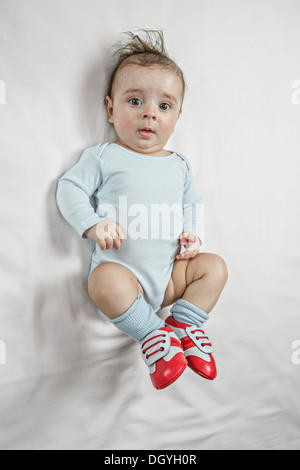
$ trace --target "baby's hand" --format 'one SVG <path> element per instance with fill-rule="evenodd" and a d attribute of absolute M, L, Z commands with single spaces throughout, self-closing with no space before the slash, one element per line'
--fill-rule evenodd
<path fill-rule="evenodd" d="M 180 244 L 181 246 L 185 246 L 186 250 L 182 253 L 177 255 L 176 258 L 178 260 L 186 259 L 190 259 L 194 257 L 199 253 L 200 249 L 200 241 L 198 237 L 195 233 L 191 232 L 183 232 L 180 237 Z"/>
<path fill-rule="evenodd" d="M 104 250 L 110 249 L 114 245 L 117 250 L 119 250 L 124 240 L 123 232 L 120 226 L 113 221 L 109 219 L 105 219 L 93 226 L 84 233 L 89 239 L 98 243 L 101 249 Z"/>

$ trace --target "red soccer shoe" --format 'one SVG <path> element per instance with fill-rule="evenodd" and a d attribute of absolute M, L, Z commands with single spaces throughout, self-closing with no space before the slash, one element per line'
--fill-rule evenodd
<path fill-rule="evenodd" d="M 206 379 L 210 380 L 214 380 L 217 375 L 216 364 L 213 355 L 212 345 L 202 329 L 198 327 L 183 323 L 178 322 L 171 316 L 166 319 L 166 323 L 172 328 L 180 340 L 189 366 L 192 370 Z"/>
<path fill-rule="evenodd" d="M 187 361 L 180 342 L 173 331 L 168 325 L 164 327 L 154 331 L 147 335 L 141 343 L 142 356 L 150 371 L 150 376 L 154 387 L 159 390 L 167 387 L 177 380 L 187 367 Z"/>

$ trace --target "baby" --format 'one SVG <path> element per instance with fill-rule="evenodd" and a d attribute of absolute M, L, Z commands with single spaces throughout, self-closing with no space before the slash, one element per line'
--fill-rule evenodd
<path fill-rule="evenodd" d="M 165 51 L 163 32 L 145 30 L 139 35 L 128 32 L 128 41 L 117 50 L 118 61 L 112 73 L 106 100 L 107 119 L 114 127 L 117 137 L 117 142 L 100 144 L 85 150 L 78 163 L 59 180 L 57 199 L 62 214 L 81 236 L 96 242 L 88 282 L 89 294 L 101 313 L 122 331 L 140 343 L 142 356 L 149 369 L 153 387 L 163 390 L 177 380 L 188 365 L 194 372 L 209 380 L 215 379 L 217 372 L 211 344 L 202 327 L 216 303 L 227 281 L 227 268 L 222 258 L 216 254 L 200 253 L 203 236 L 203 205 L 194 185 L 189 162 L 183 155 L 164 149 L 181 114 L 185 90 L 185 81 L 182 71 Z M 160 309 L 172 305 L 171 314 L 164 322 L 157 314 Z M 95 201 L 96 211 L 90 201 L 92 195 Z"/>

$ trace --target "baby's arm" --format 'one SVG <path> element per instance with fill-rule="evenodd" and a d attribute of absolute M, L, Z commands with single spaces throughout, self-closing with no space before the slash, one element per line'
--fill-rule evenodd
<path fill-rule="evenodd" d="M 199 253 L 201 245 L 202 245 L 204 236 L 204 213 L 202 200 L 197 191 L 194 182 L 189 162 L 184 158 L 186 165 L 186 171 L 187 169 L 183 198 L 183 232 L 180 237 L 180 245 L 186 247 L 185 251 L 177 255 L 175 259 L 189 259 L 194 257 Z"/>
<path fill-rule="evenodd" d="M 101 157 L 103 146 L 97 146 L 85 150 L 78 163 L 74 166 L 61 177 L 58 184 L 57 195 L 57 203 L 62 214 L 65 218 L 75 229 L 80 236 L 84 238 L 86 237 L 98 243 L 102 250 L 111 248 L 115 244 L 116 249 L 119 249 L 124 239 L 123 234 L 119 226 L 114 222 L 96 213 L 90 201 L 91 197 L 102 184 Z"/>

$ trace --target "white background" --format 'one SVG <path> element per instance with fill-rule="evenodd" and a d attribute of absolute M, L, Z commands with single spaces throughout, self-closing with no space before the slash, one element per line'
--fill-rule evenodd
<path fill-rule="evenodd" d="M 0 360 L 0 448 L 6 449 L 299 449 L 300 427 L 299 389 L 300 385 L 300 287 L 299 200 L 300 152 L 300 2 L 296 0 L 156 0 L 147 3 L 137 0 L 0 0 L 0 213 L 1 221 L 0 266 L 0 336 L 2 356 Z M 153 389 L 137 345 L 99 317 L 87 294 L 85 279 L 88 271 L 91 246 L 80 239 L 59 213 L 54 199 L 58 177 L 77 161 L 84 148 L 110 139 L 103 104 L 112 44 L 121 39 L 120 32 L 139 28 L 163 28 L 169 53 L 185 71 L 188 88 L 183 114 L 168 147 L 186 155 L 192 166 L 197 187 L 205 202 L 205 251 L 218 253 L 225 258 L 229 271 L 228 284 L 205 329 L 213 342 L 219 369 L 218 379 L 210 384 L 189 370 L 170 388 L 159 392 Z"/>

